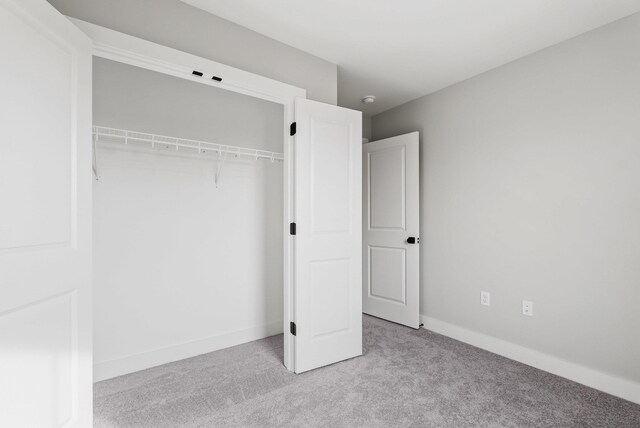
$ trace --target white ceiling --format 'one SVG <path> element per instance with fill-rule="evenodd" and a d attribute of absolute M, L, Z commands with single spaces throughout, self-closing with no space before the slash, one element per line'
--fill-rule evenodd
<path fill-rule="evenodd" d="M 640 10 L 640 0 L 232 0 L 181 0 L 186 3 L 337 64 L 339 68 L 339 105 L 375 114 L 450 85 L 623 17 Z M 360 100 L 366 95 L 376 95 L 376 104 L 364 106 Z"/>

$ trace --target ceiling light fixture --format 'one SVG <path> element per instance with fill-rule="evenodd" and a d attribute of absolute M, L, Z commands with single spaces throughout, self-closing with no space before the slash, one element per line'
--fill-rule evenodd
<path fill-rule="evenodd" d="M 366 104 L 370 104 L 375 102 L 376 101 L 376 97 L 372 95 L 369 95 L 362 98 L 362 103 Z"/>

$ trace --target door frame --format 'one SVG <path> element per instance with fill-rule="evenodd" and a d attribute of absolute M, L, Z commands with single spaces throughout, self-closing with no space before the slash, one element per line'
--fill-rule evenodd
<path fill-rule="evenodd" d="M 294 337 L 287 332 L 294 313 L 294 263 L 293 238 L 289 233 L 289 224 L 295 221 L 294 202 L 294 175 L 293 148 L 294 137 L 290 135 L 289 127 L 295 120 L 295 98 L 306 98 L 306 90 L 275 80 L 142 39 L 71 17 L 66 17 L 93 40 L 92 55 L 149 70 L 273 102 L 283 105 L 284 109 L 283 137 L 284 147 L 284 214 L 283 230 L 284 236 L 284 287 L 283 291 L 284 303 L 283 325 L 284 339 L 284 365 L 290 372 L 295 370 Z M 219 77 L 221 82 L 212 78 Z M 202 74 L 197 76 L 194 71 Z"/>

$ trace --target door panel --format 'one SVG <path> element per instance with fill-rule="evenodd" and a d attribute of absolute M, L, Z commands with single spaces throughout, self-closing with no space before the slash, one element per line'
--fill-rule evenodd
<path fill-rule="evenodd" d="M 3 388 L 10 389 L 11 397 L 2 397 L 3 409 L 1 415 L 2 421 L 13 421 L 12 425 L 2 426 L 61 426 L 73 417 L 73 398 L 74 388 L 69 380 L 74 374 L 74 341 L 78 333 L 71 327 L 76 320 L 74 313 L 74 294 L 67 293 L 11 311 L 0 316 L 0 336 L 2 340 L 2 370 Z M 32 388 L 15 388 L 26 383 Z M 41 408 L 33 407 L 37 403 L 45 403 Z M 13 405 L 5 407 L 8 398 Z M 10 384 L 16 389 L 7 388 Z"/>
<path fill-rule="evenodd" d="M 310 308 L 311 322 L 311 341 L 320 338 L 350 330 L 353 316 L 351 312 L 351 294 L 350 290 L 351 274 L 350 269 L 351 259 L 342 259 L 340 260 L 327 260 L 310 262 L 309 274 L 311 283 L 311 299 L 313 303 Z"/>
<path fill-rule="evenodd" d="M 366 144 L 363 149 L 363 208 L 364 212 L 363 243 L 363 309 L 365 313 L 415 328 L 419 327 L 419 244 L 409 244 L 406 239 L 411 236 L 419 238 L 419 136 L 417 132 Z"/>
<path fill-rule="evenodd" d="M 338 123 L 324 122 L 319 118 L 309 117 L 310 153 L 310 163 L 311 181 L 310 185 L 311 195 L 311 221 L 312 233 L 316 234 L 329 233 L 346 233 L 350 231 L 353 207 L 349 200 L 351 191 L 350 186 L 353 160 L 350 155 L 352 149 L 348 143 L 352 132 L 351 127 Z"/>
<path fill-rule="evenodd" d="M 91 41 L 44 0 L 5 0 L 0 3 L 0 133 L 0 201 L 0 340 L 0 426 L 29 427 L 90 426 L 92 418 L 91 273 Z"/>
<path fill-rule="evenodd" d="M 295 219 L 297 230 L 294 240 L 294 319 L 296 326 L 294 371 L 298 373 L 360 355 L 362 351 L 361 284 L 361 217 L 361 112 L 307 100 L 297 99 L 295 109 L 297 131 L 294 144 L 295 172 Z"/>
<path fill-rule="evenodd" d="M 406 231 L 405 173 L 405 162 L 406 152 L 404 146 L 369 152 L 368 164 L 369 170 L 374 172 L 370 177 L 369 183 L 370 187 L 369 192 L 370 201 L 368 210 L 369 216 L 369 226 L 371 230 L 390 229 Z"/>
<path fill-rule="evenodd" d="M 369 260 L 370 270 L 369 297 L 380 299 L 402 304 L 406 304 L 406 250 L 402 248 L 392 248 L 369 246 Z"/>

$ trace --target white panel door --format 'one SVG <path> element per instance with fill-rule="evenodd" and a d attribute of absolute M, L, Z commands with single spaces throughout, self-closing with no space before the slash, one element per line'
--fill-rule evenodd
<path fill-rule="evenodd" d="M 0 0 L 0 427 L 87 427 L 92 425 L 91 259 L 91 41 L 44 0 Z"/>
<path fill-rule="evenodd" d="M 415 328 L 419 328 L 419 133 L 412 133 L 365 144 L 363 151 L 363 279 L 363 312 L 378 317 Z"/>
<path fill-rule="evenodd" d="M 297 128 L 294 145 L 294 209 L 297 228 L 294 240 L 294 320 L 296 324 L 294 371 L 299 373 L 362 354 L 361 249 L 361 175 L 362 143 L 361 112 L 297 98 L 295 108 Z"/>

